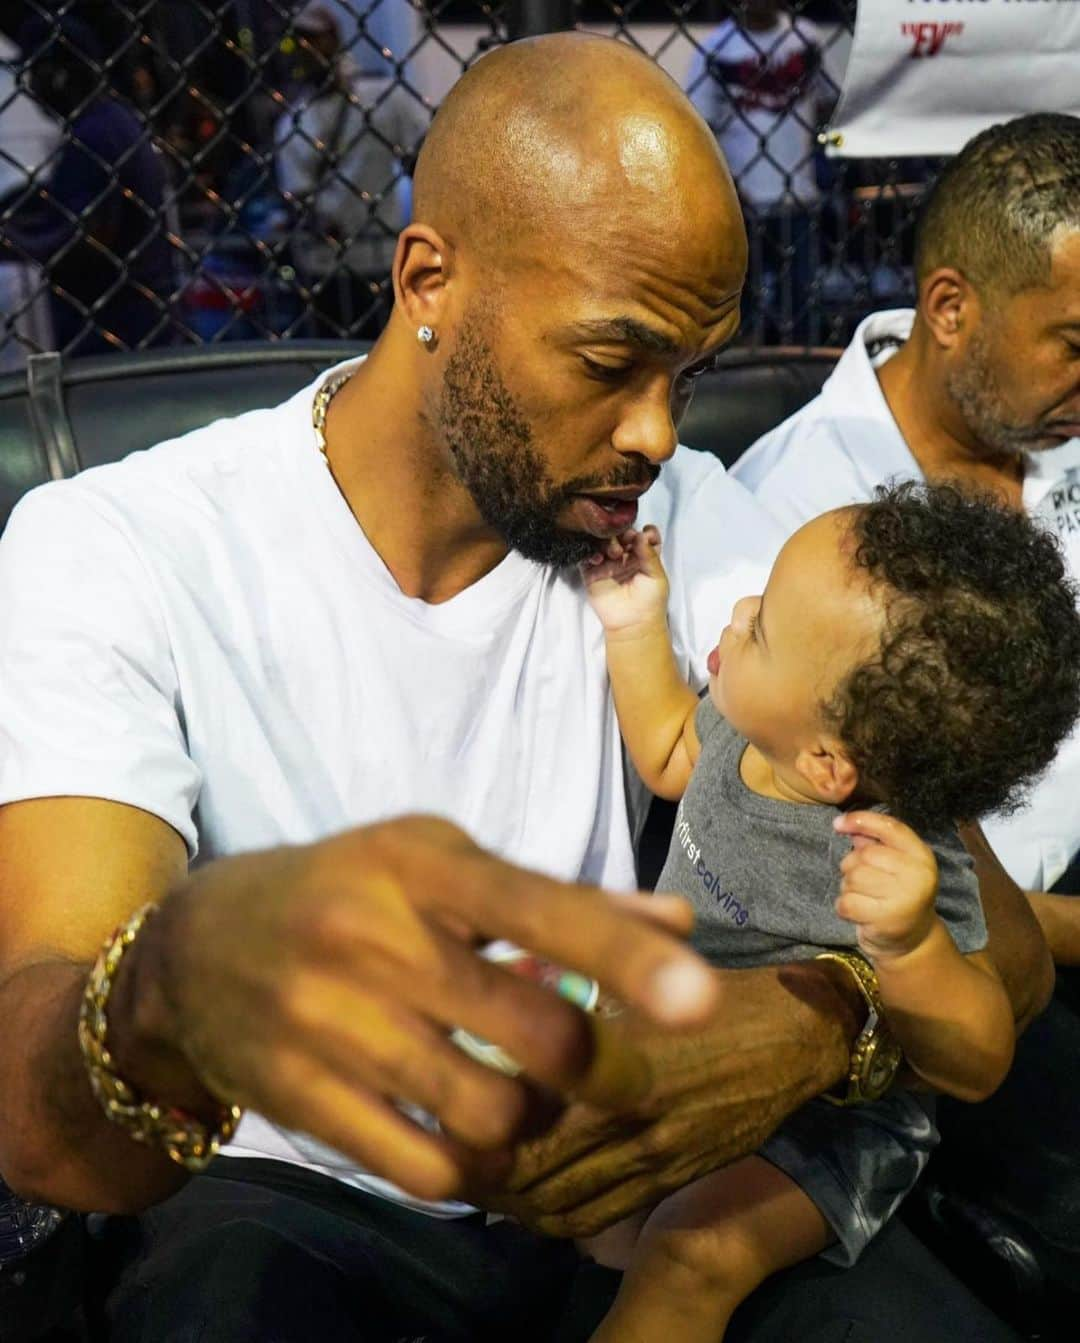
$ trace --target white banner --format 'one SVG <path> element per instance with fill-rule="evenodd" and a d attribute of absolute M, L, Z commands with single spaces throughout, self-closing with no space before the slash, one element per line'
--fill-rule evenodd
<path fill-rule="evenodd" d="M 1080 0 L 859 0 L 854 39 L 840 100 L 826 136 L 827 151 L 847 158 L 953 154 L 986 126 L 1027 113 L 1047 110 L 1080 115 Z"/>

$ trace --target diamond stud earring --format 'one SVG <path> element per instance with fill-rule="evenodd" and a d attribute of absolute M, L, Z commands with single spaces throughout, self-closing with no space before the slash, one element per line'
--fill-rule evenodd
<path fill-rule="evenodd" d="M 431 344 L 435 336 L 433 329 L 429 326 L 425 325 L 421 325 L 417 331 L 417 338 L 421 344 L 426 346 Z"/>

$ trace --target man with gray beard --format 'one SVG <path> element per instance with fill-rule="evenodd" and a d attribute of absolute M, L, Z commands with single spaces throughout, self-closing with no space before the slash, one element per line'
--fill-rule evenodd
<path fill-rule="evenodd" d="M 756 443 L 732 469 L 789 533 L 822 511 L 870 498 L 876 485 L 895 478 L 957 479 L 998 494 L 1038 518 L 1057 535 L 1073 577 L 1080 580 L 1080 118 L 1039 113 L 992 127 L 970 141 L 937 180 L 920 219 L 916 247 L 917 309 L 873 314 L 862 323 L 819 397 Z M 1075 1067 L 1080 1048 L 1075 971 L 1064 970 L 1055 1003 L 1020 1043 L 1013 1072 L 996 1096 L 978 1108 L 942 1103 L 942 1127 L 956 1172 L 970 1188 L 1021 1220 L 1063 1280 L 1074 1280 L 1080 1253 L 1080 1165 L 1075 1142 L 1080 1113 Z M 1073 732 L 1020 813 L 984 821 L 984 833 L 1006 870 L 1026 891 L 1059 968 L 1080 964 L 1080 732 Z"/>

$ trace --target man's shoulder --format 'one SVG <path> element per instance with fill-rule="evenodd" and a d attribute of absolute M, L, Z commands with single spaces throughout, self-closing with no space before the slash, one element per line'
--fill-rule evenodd
<path fill-rule="evenodd" d="M 173 550 L 197 532 L 229 527 L 230 521 L 257 513 L 268 498 L 289 493 L 280 480 L 286 456 L 306 424 L 302 399 L 310 400 L 310 389 L 306 389 L 275 407 L 255 409 L 232 417 L 225 417 L 130 454 L 120 460 L 87 469 L 72 479 L 37 488 L 23 502 L 46 513 L 55 510 L 73 517 L 84 515 L 92 531 L 91 519 L 103 520 L 124 533 L 139 550 L 161 546 Z"/>
<path fill-rule="evenodd" d="M 788 531 L 822 511 L 868 496 L 870 489 L 845 440 L 825 391 L 755 442 L 734 465 L 731 473 Z"/>
<path fill-rule="evenodd" d="M 733 464 L 730 474 L 753 491 L 769 473 L 778 467 L 818 459 L 823 453 L 831 457 L 848 457 L 848 453 L 838 427 L 836 410 L 827 385 L 816 396 L 780 423 L 760 436 Z"/>
<path fill-rule="evenodd" d="M 872 497 L 875 486 L 890 478 L 907 477 L 919 471 L 884 400 L 872 363 L 871 350 L 881 337 L 891 337 L 911 315 L 898 311 L 875 314 L 862 323 L 817 396 L 755 442 L 734 465 L 731 472 L 789 529 L 825 510 Z"/>
<path fill-rule="evenodd" d="M 772 529 L 764 510 L 743 483 L 734 478 L 717 458 L 708 452 L 680 445 L 670 462 L 665 465 L 657 482 L 642 499 L 642 523 L 653 522 L 662 529 L 684 530 L 698 526 L 703 521 L 713 524 L 721 520 L 725 526 L 715 537 L 718 546 L 736 539 L 745 532 L 748 536 L 759 525 L 767 532 Z"/>

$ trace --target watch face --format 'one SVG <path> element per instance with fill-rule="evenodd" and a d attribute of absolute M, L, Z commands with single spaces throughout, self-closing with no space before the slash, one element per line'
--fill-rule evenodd
<path fill-rule="evenodd" d="M 880 1033 L 869 1042 L 861 1073 L 860 1089 L 867 1100 L 878 1100 L 888 1089 L 894 1079 L 902 1060 L 902 1050 L 894 1038 L 886 1033 Z"/>

